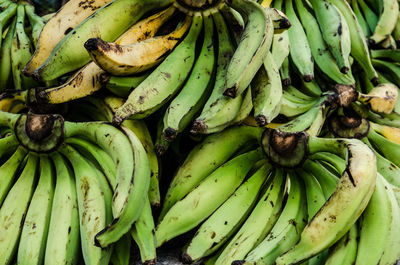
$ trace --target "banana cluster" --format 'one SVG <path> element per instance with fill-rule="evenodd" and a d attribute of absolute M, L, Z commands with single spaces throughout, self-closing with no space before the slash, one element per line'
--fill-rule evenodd
<path fill-rule="evenodd" d="M 0 229 L 1 233 L 0 264 L 76 264 L 80 263 L 89 264 L 129 264 L 131 253 L 131 239 L 135 241 L 139 247 L 142 260 L 148 264 L 154 264 L 156 259 L 154 229 L 149 193 L 151 169 L 151 164 L 145 149 L 136 135 L 128 127 L 116 127 L 103 122 L 83 122 L 77 123 L 65 121 L 60 115 L 15 114 L 0 112 L 1 144 L 1 163 L 0 168 L 2 179 L 0 186 Z"/>
<path fill-rule="evenodd" d="M 22 74 L 22 69 L 32 55 L 38 41 L 40 32 L 51 14 L 44 17 L 36 15 L 34 6 L 25 2 L 21 3 L 16 3 L 10 0 L 4 0 L 0 2 L 0 87 L 0 91 L 7 89 L 25 90 L 40 85 L 36 81 Z"/>

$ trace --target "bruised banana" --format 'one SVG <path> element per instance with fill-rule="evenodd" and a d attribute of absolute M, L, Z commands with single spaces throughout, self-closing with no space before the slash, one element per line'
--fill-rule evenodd
<path fill-rule="evenodd" d="M 93 61 L 101 68 L 112 75 L 119 76 L 131 75 L 145 71 L 161 62 L 176 45 L 190 26 L 191 22 L 191 17 L 187 16 L 185 20 L 179 28 L 168 35 L 151 38 L 132 44 L 124 45 L 120 45 L 116 43 L 110 43 L 98 38 L 89 39 L 85 44 L 85 47 L 89 53 Z"/>
<path fill-rule="evenodd" d="M 30 90 L 27 101 L 28 101 L 30 105 L 51 103 L 49 104 L 59 104 L 90 95 L 99 90 L 102 86 L 103 77 L 101 76 L 106 73 L 93 62 L 90 62 L 71 77 L 67 82 L 60 86 L 51 88 L 35 88 Z M 171 7 L 158 13 L 140 21 L 127 30 L 124 34 L 117 39 L 116 44 L 130 44 L 153 37 L 166 20 L 168 20 L 175 12 L 175 7 Z"/>

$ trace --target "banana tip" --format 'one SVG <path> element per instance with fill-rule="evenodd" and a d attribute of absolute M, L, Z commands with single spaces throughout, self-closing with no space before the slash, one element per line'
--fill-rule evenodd
<path fill-rule="evenodd" d="M 205 124 L 204 120 L 195 120 L 193 124 L 192 128 L 190 132 L 194 134 L 196 134 L 204 132 L 207 128 L 207 126 Z"/>
<path fill-rule="evenodd" d="M 265 127 L 263 126 L 267 125 L 267 120 L 265 116 L 263 115 L 258 115 L 256 118 L 256 122 L 259 127 Z"/>
<path fill-rule="evenodd" d="M 123 118 L 120 117 L 116 115 L 115 114 L 112 120 L 112 123 L 116 125 L 120 125 L 123 121 Z"/>
<path fill-rule="evenodd" d="M 246 262 L 243 260 L 237 260 L 235 261 L 234 261 L 230 264 L 233 265 L 242 265 Z"/>
<path fill-rule="evenodd" d="M 87 51 L 94 51 L 98 49 L 98 45 L 100 44 L 101 39 L 99 38 L 92 38 L 88 39 L 84 44 L 84 48 L 85 47 Z"/>
<path fill-rule="evenodd" d="M 282 80 L 282 84 L 286 87 L 290 86 L 291 84 L 291 79 L 290 78 L 286 78 Z"/>
<path fill-rule="evenodd" d="M 143 262 L 143 265 L 155 265 L 156 263 L 156 259 L 151 259 L 153 260 L 150 260 Z"/>
<path fill-rule="evenodd" d="M 349 68 L 345 66 L 340 69 L 341 73 L 346 74 L 348 73 L 349 69 Z"/>
<path fill-rule="evenodd" d="M 379 83 L 379 78 L 377 77 L 375 77 L 371 79 L 372 84 L 375 86 L 377 86 Z"/>
<path fill-rule="evenodd" d="M 32 74 L 33 79 L 40 82 L 42 81 L 42 79 L 39 69 L 35 70 Z"/>
<path fill-rule="evenodd" d="M 170 142 L 174 140 L 176 138 L 177 134 L 177 130 L 176 130 L 172 128 L 169 127 L 165 129 L 164 132 L 165 139 Z"/>
<path fill-rule="evenodd" d="M 181 257 L 182 262 L 185 264 L 192 264 L 193 262 L 192 258 L 186 253 L 183 253 Z"/>
<path fill-rule="evenodd" d="M 164 146 L 160 145 L 156 145 L 155 148 L 155 152 L 158 157 L 162 156 L 166 152 L 166 148 Z"/>
<path fill-rule="evenodd" d="M 374 39 L 371 38 L 369 39 L 368 40 L 369 45 L 373 46 L 374 44 L 375 46 L 376 42 Z"/>
<path fill-rule="evenodd" d="M 310 74 L 311 75 L 305 75 L 303 76 L 303 80 L 306 82 L 311 82 L 314 78 L 314 76 Z"/>
<path fill-rule="evenodd" d="M 224 91 L 223 95 L 226 96 L 233 98 L 237 97 L 236 96 L 236 90 L 233 86 L 232 88 L 228 88 Z"/>

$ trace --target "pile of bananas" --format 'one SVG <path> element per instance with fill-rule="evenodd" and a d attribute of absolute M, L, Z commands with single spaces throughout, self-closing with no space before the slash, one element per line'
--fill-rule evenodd
<path fill-rule="evenodd" d="M 0 65 L 0 88 L 5 90 L 0 96 L 0 170 L 3 174 L 0 183 L 0 264 L 100 264 L 129 265 L 132 241 L 136 241 L 143 264 L 156 264 L 156 248 L 184 234 L 191 238 L 182 249 L 182 261 L 186 264 L 330 264 L 395 264 L 400 256 L 400 103 L 398 97 L 400 82 L 400 27 L 399 4 L 397 0 L 129 0 L 69 0 L 56 14 L 43 17 L 36 16 L 32 5 L 1 0 L 0 29 L 5 28 Z M 183 158 L 161 202 L 160 161 L 174 162 Z M 193 145 L 181 136 L 190 134 L 199 143 L 189 152 L 171 157 L 161 155 L 180 145 Z M 157 222 L 151 208 L 161 210 Z"/>

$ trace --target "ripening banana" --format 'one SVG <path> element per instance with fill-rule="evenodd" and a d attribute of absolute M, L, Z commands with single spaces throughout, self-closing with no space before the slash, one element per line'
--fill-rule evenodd
<path fill-rule="evenodd" d="M 143 72 L 153 67 L 161 62 L 175 47 L 190 26 L 192 20 L 190 16 L 187 16 L 182 24 L 174 31 L 169 34 L 162 36 L 158 36 L 134 43 L 135 44 L 120 45 L 116 43 L 106 42 L 99 38 L 93 38 L 86 41 L 85 46 L 92 59 L 100 68 L 109 73 L 116 76 L 122 76 L 131 75 Z"/>
<path fill-rule="evenodd" d="M 234 98 L 240 95 L 249 85 L 255 74 L 262 64 L 272 43 L 273 34 L 274 28 L 271 17 L 263 7 L 251 0 L 231 0 L 227 3 L 242 15 L 245 23 L 245 27 L 237 47 L 229 63 L 226 73 L 224 95 L 229 96 Z"/>
<path fill-rule="evenodd" d="M 133 24 L 139 20 L 146 12 L 164 7 L 170 4 L 172 1 L 150 0 L 146 1 L 138 0 L 133 1 L 129 0 L 115 0 L 105 5 L 92 14 L 80 24 L 68 32 L 65 37 L 60 40 L 51 52 L 47 59 L 39 66 L 32 73 L 35 79 L 43 81 L 51 81 L 66 73 L 73 71 L 85 65 L 90 61 L 90 57 L 83 45 L 86 40 L 93 37 L 100 37 L 106 41 L 113 41 L 117 38 Z M 110 20 L 111 16 L 115 19 Z"/>
<path fill-rule="evenodd" d="M 389 83 L 385 83 L 379 85 L 375 87 L 367 94 L 359 93 L 358 100 L 359 101 L 370 106 L 372 111 L 379 113 L 389 114 L 393 111 L 398 100 L 398 93 L 399 89 L 396 85 Z"/>
<path fill-rule="evenodd" d="M 52 104 L 59 104 L 90 95 L 99 90 L 103 85 L 102 83 L 104 78 L 108 79 L 110 77 L 105 77 L 105 72 L 93 62 L 90 62 L 78 71 L 66 82 L 60 86 L 48 88 L 35 88 L 31 89 L 27 99 L 30 105 L 51 103 Z M 168 20 L 174 13 L 175 9 L 174 7 L 170 7 L 156 14 L 146 18 L 136 23 L 120 36 L 116 41 L 117 44 L 130 44 L 142 40 L 153 37 L 166 20 Z"/>
<path fill-rule="evenodd" d="M 40 34 L 35 52 L 23 70 L 24 74 L 31 75 L 35 69 L 37 69 L 50 55 L 52 51 L 61 40 L 71 31 L 95 11 L 112 0 L 83 1 L 79 0 L 73 0 L 67 2 L 46 24 Z"/>
<path fill-rule="evenodd" d="M 195 60 L 195 54 L 196 42 L 203 26 L 203 19 L 200 13 L 193 17 L 191 26 L 189 32 L 183 40 L 166 58 L 129 96 L 125 103 L 117 110 L 113 118 L 113 123 L 120 124 L 129 117 L 138 118 L 142 118 L 147 116 L 159 109 L 165 102 L 178 92 L 184 83 L 192 68 Z M 154 89 L 154 84 L 157 84 L 157 89 Z"/>
<path fill-rule="evenodd" d="M 387 36 L 391 34 L 395 27 L 397 23 L 397 21 L 399 14 L 399 6 L 398 1 L 394 0 L 382 0 L 383 5 L 381 14 L 380 14 L 378 22 L 372 36 L 369 39 L 372 44 L 375 44 L 380 42 L 384 40 Z"/>

